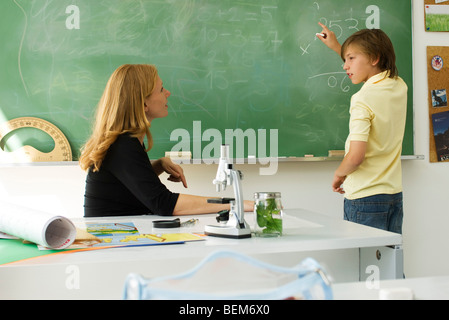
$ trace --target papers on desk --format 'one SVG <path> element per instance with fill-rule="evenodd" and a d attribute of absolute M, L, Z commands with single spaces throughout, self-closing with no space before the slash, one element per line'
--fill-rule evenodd
<path fill-rule="evenodd" d="M 122 222 L 118 223 L 110 222 L 94 222 L 92 223 L 86 222 L 84 226 L 77 228 L 77 236 L 75 242 L 67 249 L 84 249 L 93 248 L 91 249 L 129 246 L 143 246 L 169 244 L 183 243 L 187 241 L 197 241 L 204 240 L 204 237 L 189 233 L 148 234 L 140 233 L 133 222 Z"/>
<path fill-rule="evenodd" d="M 76 236 L 74 242 L 63 250 L 53 250 L 43 245 L 32 243 L 16 238 L 12 240 L 9 234 L 3 237 L 0 233 L 0 265 L 11 263 L 27 259 L 49 255 L 72 253 L 81 251 L 85 251 L 119 247 L 160 245 L 169 244 L 180 244 L 189 241 L 195 241 L 204 240 L 204 237 L 191 233 L 172 233 L 150 234 L 151 230 L 141 229 L 148 232 L 142 234 L 138 228 L 136 232 L 132 232 L 132 228 L 135 228 L 133 222 L 109 223 L 86 223 L 81 224 L 75 223 Z"/>
<path fill-rule="evenodd" d="M 7 234 L 53 249 L 65 249 L 74 242 L 76 234 L 76 229 L 73 223 L 68 219 L 61 216 L 57 216 L 44 212 L 23 207 L 9 203 L 3 202 L 0 205 L 0 231 Z"/>
<path fill-rule="evenodd" d="M 19 239 L 18 237 L 11 235 L 8 234 L 0 231 L 0 239 Z"/>
<path fill-rule="evenodd" d="M 0 239 L 20 239 L 37 244 L 40 250 L 81 249 L 149 245 L 183 243 L 186 241 L 193 241 L 204 240 L 204 238 L 190 233 L 145 234 L 139 232 L 133 222 L 104 222 L 86 223 L 83 227 L 77 228 L 73 222 L 67 218 L 9 203 L 3 202 L 0 205 Z"/>

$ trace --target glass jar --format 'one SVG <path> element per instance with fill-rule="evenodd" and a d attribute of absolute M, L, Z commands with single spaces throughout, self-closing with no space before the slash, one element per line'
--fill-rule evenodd
<path fill-rule="evenodd" d="M 254 195 L 255 204 L 254 207 L 254 232 L 256 236 L 265 237 L 277 237 L 282 235 L 283 226 L 282 221 L 283 214 L 281 202 L 281 194 L 278 192 L 256 192 Z"/>

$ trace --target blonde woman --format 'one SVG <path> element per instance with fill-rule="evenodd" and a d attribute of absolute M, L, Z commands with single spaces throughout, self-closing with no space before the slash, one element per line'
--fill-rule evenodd
<path fill-rule="evenodd" d="M 182 183 L 187 188 L 186 178 L 181 167 L 165 157 L 151 162 L 146 153 L 152 148 L 153 142 L 149 128 L 153 120 L 168 116 L 167 101 L 171 93 L 164 87 L 156 68 L 151 65 L 127 65 L 121 66 L 113 72 L 107 84 L 98 106 L 93 132 L 87 143 L 83 146 L 79 162 L 82 169 L 87 171 L 84 207 L 84 217 L 115 216 L 153 214 L 164 216 L 214 213 L 229 208 L 229 204 L 217 204 L 207 203 L 208 197 L 173 193 L 160 181 L 159 175 L 165 172 L 169 175 L 169 180 Z M 245 210 L 252 211 L 252 201 L 245 201 Z M 143 145 L 146 135 L 148 146 Z"/>

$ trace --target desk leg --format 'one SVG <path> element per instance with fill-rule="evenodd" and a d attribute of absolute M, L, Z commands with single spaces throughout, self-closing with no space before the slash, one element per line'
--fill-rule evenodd
<path fill-rule="evenodd" d="M 362 248 L 359 249 L 360 253 L 360 281 L 372 280 L 371 281 L 379 280 L 402 279 L 404 275 L 403 270 L 403 250 L 401 245 L 397 246 Z"/>

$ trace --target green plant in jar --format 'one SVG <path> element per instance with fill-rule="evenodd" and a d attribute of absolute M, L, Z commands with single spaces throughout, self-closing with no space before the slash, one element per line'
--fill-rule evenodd
<path fill-rule="evenodd" d="M 260 228 L 264 228 L 262 232 L 269 234 L 282 234 L 282 215 L 281 208 L 278 204 L 277 199 L 273 198 L 269 198 L 262 201 L 258 201 L 256 204 L 256 215 L 257 223 Z"/>

